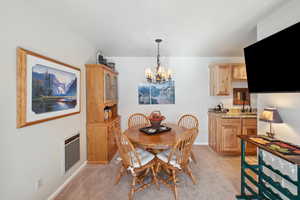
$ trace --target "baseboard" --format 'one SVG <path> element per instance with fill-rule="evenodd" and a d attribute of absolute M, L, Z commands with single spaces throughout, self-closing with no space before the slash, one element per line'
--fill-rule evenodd
<path fill-rule="evenodd" d="M 194 145 L 206 145 L 207 147 L 208 143 L 203 143 L 199 142 L 201 143 L 195 142 Z"/>
<path fill-rule="evenodd" d="M 53 193 L 49 196 L 47 200 L 54 200 L 55 198 L 64 188 L 79 172 L 86 166 L 87 162 L 88 161 L 84 161 L 77 170 L 74 171 L 73 174 L 68 177 L 60 187 L 58 187 L 58 189 Z"/>
<path fill-rule="evenodd" d="M 87 161 L 87 164 L 107 164 L 110 162 L 108 161 Z"/>

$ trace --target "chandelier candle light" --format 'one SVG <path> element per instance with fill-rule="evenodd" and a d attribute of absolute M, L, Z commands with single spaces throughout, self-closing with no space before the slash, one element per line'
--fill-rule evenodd
<path fill-rule="evenodd" d="M 164 68 L 160 66 L 160 59 L 159 44 L 163 41 L 160 39 L 156 39 L 155 41 L 157 44 L 157 66 L 154 71 L 154 72 L 149 68 L 148 67 L 145 71 L 145 75 L 148 82 L 153 83 L 163 83 L 167 81 L 171 81 L 172 79 L 172 73 L 170 69 L 165 70 Z"/>

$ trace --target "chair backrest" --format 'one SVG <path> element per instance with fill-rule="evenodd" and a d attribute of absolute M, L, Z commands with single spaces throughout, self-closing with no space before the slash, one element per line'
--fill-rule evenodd
<path fill-rule="evenodd" d="M 129 117 L 128 122 L 128 128 L 142 128 L 146 126 L 150 126 L 150 122 L 146 116 L 144 114 L 140 113 L 137 113 L 133 114 Z"/>
<path fill-rule="evenodd" d="M 121 133 L 120 129 L 116 127 L 114 127 L 114 130 L 116 142 L 118 149 L 118 151 L 122 160 L 124 167 L 128 168 L 129 167 L 133 167 L 133 163 L 136 162 L 137 162 L 140 167 L 141 165 L 140 155 L 136 152 L 136 151 L 134 147 L 126 135 Z"/>
<path fill-rule="evenodd" d="M 189 129 L 191 129 L 196 128 L 198 131 L 199 125 L 198 119 L 195 116 L 188 114 L 181 116 L 178 122 L 178 126 L 183 127 Z"/>
<path fill-rule="evenodd" d="M 179 138 L 177 142 L 173 148 L 172 149 L 170 155 L 169 153 L 168 162 L 170 162 L 175 155 L 177 163 L 181 166 L 181 168 L 188 164 L 191 153 L 192 147 L 198 134 L 198 132 L 196 128 L 192 128 L 194 129 L 189 129 L 185 131 L 185 132 L 178 136 Z"/>

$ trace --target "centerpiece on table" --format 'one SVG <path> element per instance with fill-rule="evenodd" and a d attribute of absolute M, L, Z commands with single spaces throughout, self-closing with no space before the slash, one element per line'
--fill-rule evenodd
<path fill-rule="evenodd" d="M 149 127 L 140 128 L 139 130 L 149 135 L 153 135 L 158 133 L 167 132 L 171 130 L 171 128 L 166 126 L 161 125 L 161 122 L 166 118 L 162 115 L 161 115 L 160 111 L 154 111 L 146 118 L 148 118 L 151 124 L 151 126 Z"/>
<path fill-rule="evenodd" d="M 154 128 L 159 129 L 161 125 L 161 122 L 166 118 L 162 115 L 161 115 L 160 111 L 153 111 L 148 118 L 151 124 L 151 127 Z"/>

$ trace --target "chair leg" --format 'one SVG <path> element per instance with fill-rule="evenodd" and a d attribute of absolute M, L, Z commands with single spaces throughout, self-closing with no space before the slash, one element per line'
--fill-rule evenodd
<path fill-rule="evenodd" d="M 175 170 L 172 170 L 172 174 L 173 182 L 174 185 L 173 186 L 175 196 L 175 200 L 177 200 L 178 194 L 176 182 L 176 174 Z"/>
<path fill-rule="evenodd" d="M 139 177 L 142 182 L 144 181 L 144 180 L 148 174 L 150 170 L 149 168 L 145 170 L 144 174 L 140 175 Z"/>
<path fill-rule="evenodd" d="M 131 189 L 129 193 L 129 200 L 133 200 L 133 196 L 135 192 L 135 188 L 136 182 L 137 177 L 135 176 L 133 176 L 132 184 L 131 185 Z"/>
<path fill-rule="evenodd" d="M 192 150 L 191 152 L 191 158 L 196 165 L 197 163 L 196 158 L 194 153 L 193 152 Z"/>
<path fill-rule="evenodd" d="M 160 167 L 160 163 L 158 162 L 156 166 L 155 173 L 156 171 L 156 175 L 159 171 Z"/>
<path fill-rule="evenodd" d="M 188 175 L 191 179 L 194 185 L 195 183 L 196 185 L 196 181 L 195 178 L 192 173 L 190 168 L 189 167 L 188 165 L 186 168 L 186 171 Z"/>
<path fill-rule="evenodd" d="M 119 171 L 117 177 L 116 175 L 115 185 L 117 185 L 120 181 L 120 180 L 124 173 L 124 168 L 122 164 L 121 164 L 118 171 Z"/>
<path fill-rule="evenodd" d="M 159 191 L 160 189 L 156 175 L 156 173 L 153 165 L 151 168 L 151 169 L 153 177 L 153 181 L 156 185 L 158 189 Z"/>

